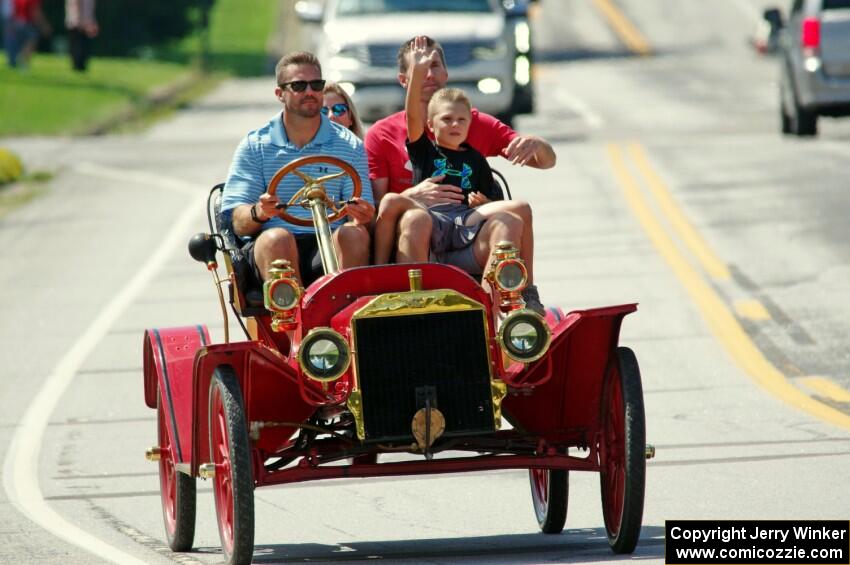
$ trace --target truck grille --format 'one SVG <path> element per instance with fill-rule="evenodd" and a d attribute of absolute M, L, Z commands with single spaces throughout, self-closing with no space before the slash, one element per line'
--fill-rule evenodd
<path fill-rule="evenodd" d="M 383 45 L 368 45 L 368 60 L 364 60 L 360 57 L 362 63 L 376 67 L 397 67 L 397 55 L 399 47 L 397 44 Z M 448 68 L 467 65 L 474 59 L 472 53 L 474 45 L 468 42 L 451 42 L 442 44 Z"/>
<path fill-rule="evenodd" d="M 366 440 L 391 440 L 412 438 L 411 423 L 415 412 L 425 406 L 424 397 L 431 396 L 433 405 L 442 412 L 446 420 L 445 436 L 490 432 L 494 430 L 490 376 L 483 315 L 480 310 L 421 314 L 388 317 L 363 318 L 354 320 L 356 357 L 359 384 L 362 395 Z"/>

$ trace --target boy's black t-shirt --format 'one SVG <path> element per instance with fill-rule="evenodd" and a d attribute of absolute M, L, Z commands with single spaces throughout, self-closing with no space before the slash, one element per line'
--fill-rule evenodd
<path fill-rule="evenodd" d="M 502 192 L 495 184 L 492 172 L 485 157 L 465 142 L 460 145 L 466 150 L 458 151 L 438 147 L 423 133 L 418 140 L 412 142 L 408 140 L 406 144 L 413 170 L 413 185 L 417 184 L 425 179 L 442 174 L 446 174 L 441 183 L 457 186 L 464 191 L 464 203 L 468 204 L 468 196 L 470 192 L 480 192 L 491 200 L 503 200 Z"/>

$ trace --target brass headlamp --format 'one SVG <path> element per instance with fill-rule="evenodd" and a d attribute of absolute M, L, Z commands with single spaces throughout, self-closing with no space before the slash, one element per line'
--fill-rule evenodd
<path fill-rule="evenodd" d="M 297 328 L 296 315 L 296 310 L 301 298 L 303 291 L 288 260 L 279 259 L 272 262 L 268 272 L 268 278 L 263 286 L 265 308 L 272 312 L 272 318 L 271 329 L 276 332 L 291 330 Z"/>
<path fill-rule="evenodd" d="M 345 338 L 339 333 L 328 327 L 312 328 L 302 341 L 297 356 L 299 363 L 304 374 L 314 380 L 324 383 L 328 383 L 340 378 L 347 371 L 351 361 L 351 350 Z"/>
<path fill-rule="evenodd" d="M 494 253 L 494 258 L 485 276 L 488 281 L 498 289 L 500 297 L 500 309 L 505 312 L 519 309 L 524 306 L 520 293 L 526 288 L 528 280 L 528 273 L 523 261 L 519 256 L 519 252 L 510 240 L 497 243 Z"/>

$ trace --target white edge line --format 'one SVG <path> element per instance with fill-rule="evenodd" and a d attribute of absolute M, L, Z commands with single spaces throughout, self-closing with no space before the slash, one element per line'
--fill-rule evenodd
<path fill-rule="evenodd" d="M 36 524 L 61 539 L 106 560 L 121 564 L 145 565 L 145 561 L 136 558 L 107 543 L 66 520 L 48 505 L 43 496 L 38 480 L 39 457 L 44 434 L 51 415 L 83 363 L 112 326 L 142 291 L 164 264 L 186 233 L 202 207 L 193 202 L 176 221 L 157 249 L 126 286 L 121 289 L 61 359 L 30 404 L 15 431 L 4 463 L 3 476 L 4 489 L 14 506 Z M 196 187 L 193 194 L 202 194 L 206 203 L 206 192 Z"/>

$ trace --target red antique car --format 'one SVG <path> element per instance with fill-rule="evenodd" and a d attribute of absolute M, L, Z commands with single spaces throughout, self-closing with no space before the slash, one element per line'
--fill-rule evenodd
<path fill-rule="evenodd" d="M 637 307 L 631 304 L 563 313 L 559 308 L 548 308 L 545 318 L 525 308 L 520 294 L 527 281 L 525 266 L 509 241 L 503 243 L 481 282 L 454 267 L 437 264 L 395 264 L 338 270 L 328 224 L 345 215 L 344 203 L 330 201 L 322 185 L 331 177 L 348 174 L 358 195 L 361 183 L 354 169 L 339 159 L 318 156 L 296 160 L 276 173 L 268 189 L 272 195 L 283 176 L 296 173 L 306 184 L 287 205 L 310 207 L 326 274 L 303 289 L 286 261 L 275 261 L 263 288 L 250 288 L 238 240 L 217 211 L 221 184 L 210 193 L 210 234 L 198 234 L 190 243 L 190 253 L 212 271 L 225 319 L 224 343 L 212 344 L 205 326 L 148 329 L 144 337 L 144 387 L 146 404 L 158 413 L 158 444 L 147 451 L 147 458 L 159 464 L 163 513 L 168 544 L 175 551 L 190 551 L 194 536 L 197 476 L 212 481 L 221 542 L 228 563 L 250 563 L 254 550 L 254 488 L 311 480 L 528 468 L 534 513 L 544 534 L 560 533 L 566 521 L 569 470 L 599 472 L 605 525 L 611 548 L 618 553 L 633 552 L 641 530 L 646 460 L 654 450 L 645 443 L 645 418 L 640 373 L 633 351 L 617 345 L 621 321 Z M 230 341 L 223 286 L 249 341 Z M 297 169 L 318 162 L 340 172 L 316 179 Z M 222 252 L 229 277 L 218 279 L 216 251 Z M 282 208 L 281 216 L 294 223 L 305 223 Z"/>

